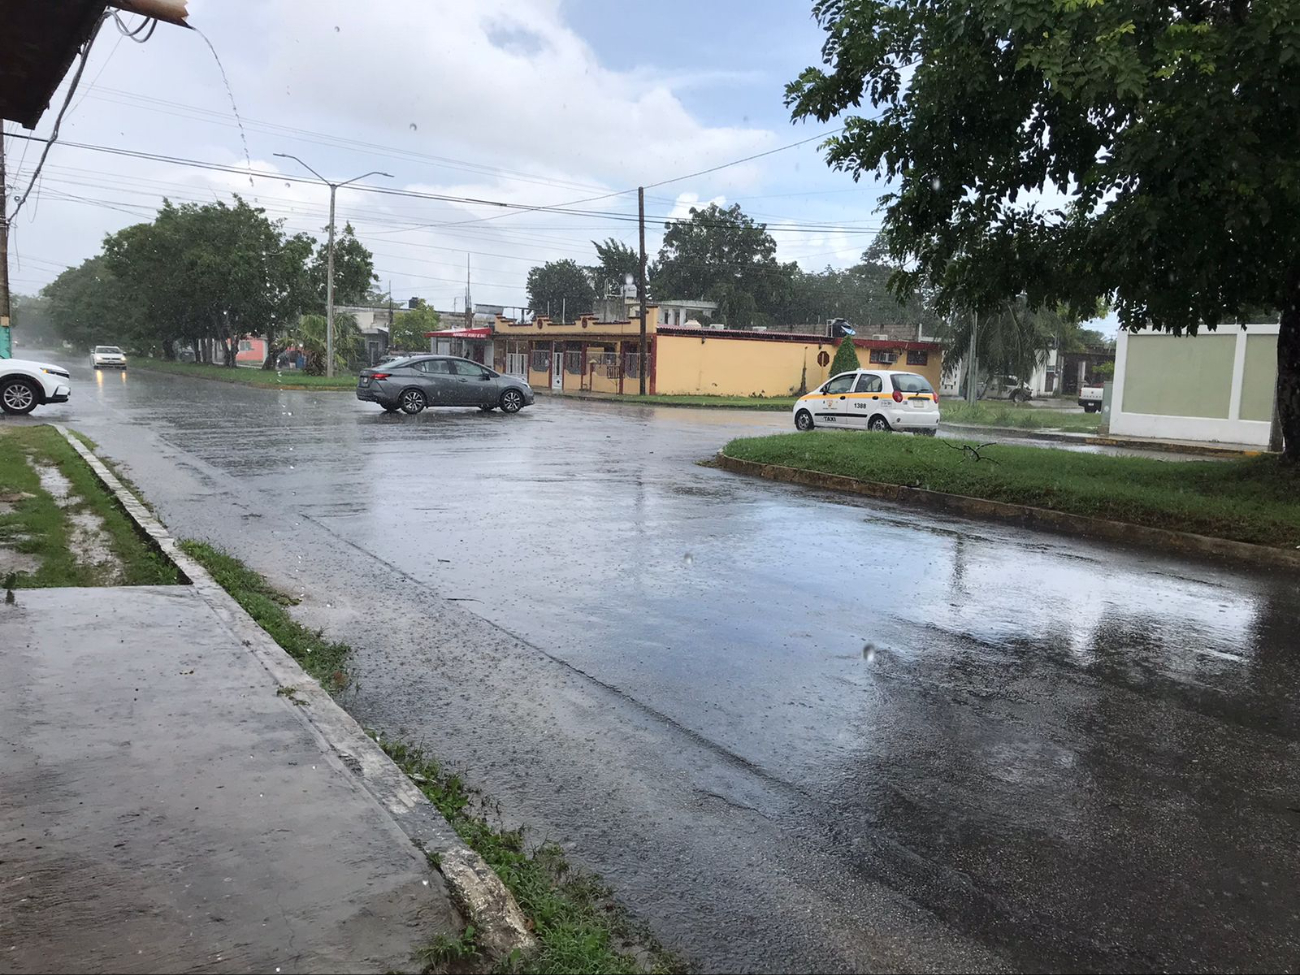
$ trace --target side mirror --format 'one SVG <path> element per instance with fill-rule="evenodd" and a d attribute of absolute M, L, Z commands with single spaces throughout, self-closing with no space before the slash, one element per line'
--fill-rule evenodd
<path fill-rule="evenodd" d="M 484 381 L 490 381 L 493 377 L 491 374 L 485 373 L 480 377 Z"/>

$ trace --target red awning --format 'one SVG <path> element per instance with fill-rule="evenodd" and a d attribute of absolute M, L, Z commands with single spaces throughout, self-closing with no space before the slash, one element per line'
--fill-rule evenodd
<path fill-rule="evenodd" d="M 444 337 L 479 339 L 487 339 L 492 337 L 492 327 L 482 327 L 474 328 L 434 331 L 425 333 L 427 338 Z"/>

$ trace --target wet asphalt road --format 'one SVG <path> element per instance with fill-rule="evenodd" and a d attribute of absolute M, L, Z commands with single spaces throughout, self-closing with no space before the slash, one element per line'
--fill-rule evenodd
<path fill-rule="evenodd" d="M 1300 593 L 1298 579 L 1172 559 L 748 479 L 696 465 L 732 436 L 787 429 L 787 416 L 542 401 L 515 417 L 459 411 L 390 417 L 343 394 L 270 391 L 148 374 L 99 373 L 77 367 L 75 401 L 38 414 L 82 429 L 135 480 L 176 535 L 214 540 L 305 599 L 299 615 L 356 647 L 359 679 L 347 705 L 367 726 L 421 742 L 499 800 L 509 822 L 529 822 L 603 875 L 664 940 L 709 970 L 1079 969 L 1128 970 L 1293 969 L 1300 967 Z"/>

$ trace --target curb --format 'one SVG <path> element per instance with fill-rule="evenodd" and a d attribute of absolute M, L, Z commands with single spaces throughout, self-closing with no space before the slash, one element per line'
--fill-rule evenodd
<path fill-rule="evenodd" d="M 453 899 L 464 907 L 479 935 L 480 943 L 493 958 L 506 958 L 514 951 L 530 952 L 537 944 L 513 895 L 481 856 L 468 847 L 431 802 L 348 713 L 276 643 L 208 573 L 203 566 L 186 554 L 153 514 L 115 476 L 94 453 L 60 424 L 52 424 L 116 497 L 138 528 L 150 537 L 236 637 L 253 653 L 279 686 L 297 688 L 296 711 L 325 746 L 334 752 L 419 849 L 436 860 Z"/>
<path fill-rule="evenodd" d="M 941 421 L 939 429 L 953 432 L 972 435 L 988 434 L 1003 437 L 1088 445 L 1094 445 L 1220 457 L 1253 457 L 1265 454 L 1266 450 L 1255 450 L 1199 444 L 1183 444 L 1151 440 L 1120 438 L 1099 434 L 1077 433 L 1062 431 L 952 423 Z"/>
<path fill-rule="evenodd" d="M 1054 531 L 1075 536 L 1134 544 L 1208 558 L 1229 559 L 1258 567 L 1263 565 L 1300 570 L 1300 550 L 1295 551 L 1055 511 L 1049 509 L 988 500 L 882 482 L 866 481 L 849 477 L 732 458 L 720 450 L 716 456 L 717 465 L 730 471 L 793 484 L 846 492 L 910 505 L 936 509 L 959 515 L 996 520 L 1034 529 Z"/>

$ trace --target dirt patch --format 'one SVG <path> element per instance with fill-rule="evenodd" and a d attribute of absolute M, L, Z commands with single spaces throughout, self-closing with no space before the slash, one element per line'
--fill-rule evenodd
<path fill-rule="evenodd" d="M 28 459 L 39 477 L 42 489 L 50 494 L 60 508 L 68 509 L 68 520 L 71 526 L 69 542 L 74 557 L 79 564 L 92 569 L 109 585 L 118 584 L 123 577 L 123 565 L 112 549 L 112 544 L 101 517 L 93 512 L 77 509 L 82 499 L 73 492 L 71 481 L 55 466 Z"/>
<path fill-rule="evenodd" d="M 34 573 L 41 567 L 41 561 L 37 556 L 16 551 L 0 544 L 0 583 L 12 573 Z"/>

